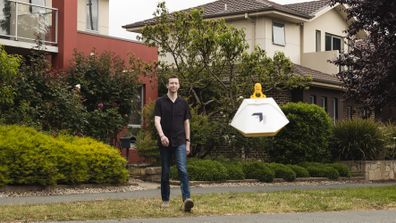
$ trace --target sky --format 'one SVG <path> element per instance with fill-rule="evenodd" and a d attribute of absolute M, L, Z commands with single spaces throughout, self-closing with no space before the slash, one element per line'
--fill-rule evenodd
<path fill-rule="evenodd" d="M 121 27 L 124 25 L 151 18 L 152 18 L 157 5 L 160 0 L 110 0 L 110 8 L 109 35 L 129 39 L 136 40 L 136 33 L 128 32 Z M 176 11 L 197 6 L 216 1 L 214 0 L 165 0 L 166 6 L 170 12 Z M 301 2 L 309 1 L 311 0 L 271 0 L 274 2 L 281 4 L 285 4 Z"/>

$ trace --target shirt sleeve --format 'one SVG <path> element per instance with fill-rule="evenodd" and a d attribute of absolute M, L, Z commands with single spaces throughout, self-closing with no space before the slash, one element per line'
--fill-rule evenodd
<path fill-rule="evenodd" d="M 161 117 L 162 115 L 161 107 L 160 102 L 159 98 L 158 100 L 157 98 L 155 105 L 154 112 L 154 116 L 158 116 Z"/>

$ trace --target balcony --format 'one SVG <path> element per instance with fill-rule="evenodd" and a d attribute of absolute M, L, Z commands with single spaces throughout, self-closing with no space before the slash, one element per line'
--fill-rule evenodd
<path fill-rule="evenodd" d="M 324 51 L 318 52 L 304 53 L 302 56 L 301 61 L 301 65 L 312 69 L 320 71 L 324 73 L 331 74 L 335 74 L 339 72 L 340 68 L 336 65 L 333 64 L 329 62 L 329 60 L 333 60 L 339 57 L 339 52 L 338 50 L 335 50 L 331 51 Z"/>
<path fill-rule="evenodd" d="M 16 48 L 33 49 L 38 49 L 56 53 L 58 52 L 58 10 L 54 8 L 22 2 L 14 0 L 0 0 L 0 45 Z"/>

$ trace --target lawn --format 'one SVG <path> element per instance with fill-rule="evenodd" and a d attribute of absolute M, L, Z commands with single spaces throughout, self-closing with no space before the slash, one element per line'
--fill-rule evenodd
<path fill-rule="evenodd" d="M 178 198 L 171 202 L 171 207 L 167 209 L 160 209 L 160 198 L 140 199 L 112 200 L 67 203 L 36 205 L 18 205 L 0 206 L 0 222 L 30 221 L 49 220 L 47 221 L 78 220 L 117 219 L 126 218 L 148 218 L 167 217 L 190 216 L 215 215 L 266 213 L 306 212 L 321 211 L 362 210 L 373 209 L 396 209 L 396 186 L 388 186 L 386 187 L 376 187 L 340 189 L 314 190 L 309 191 L 303 190 L 261 193 L 235 193 L 213 194 L 198 195 L 193 197 L 196 204 L 192 213 L 183 213 L 180 209 L 181 202 Z"/>

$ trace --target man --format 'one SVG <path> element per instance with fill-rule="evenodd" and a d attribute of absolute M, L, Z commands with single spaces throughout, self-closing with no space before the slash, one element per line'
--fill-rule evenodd
<path fill-rule="evenodd" d="M 161 164 L 162 169 L 161 178 L 161 191 L 162 203 L 161 207 L 165 208 L 169 207 L 170 187 L 169 180 L 170 166 L 171 160 L 173 153 L 176 157 L 176 163 L 180 180 L 180 184 L 183 202 L 183 211 L 190 211 L 194 205 L 190 195 L 189 181 L 187 171 L 187 163 L 186 158 L 190 151 L 190 122 L 191 116 L 187 102 L 182 98 L 178 96 L 178 89 L 180 88 L 179 79 L 175 76 L 173 76 L 168 79 L 166 86 L 168 90 L 167 94 L 157 99 L 154 112 L 155 118 L 154 120 L 155 126 L 159 136 L 159 141 Z"/>

